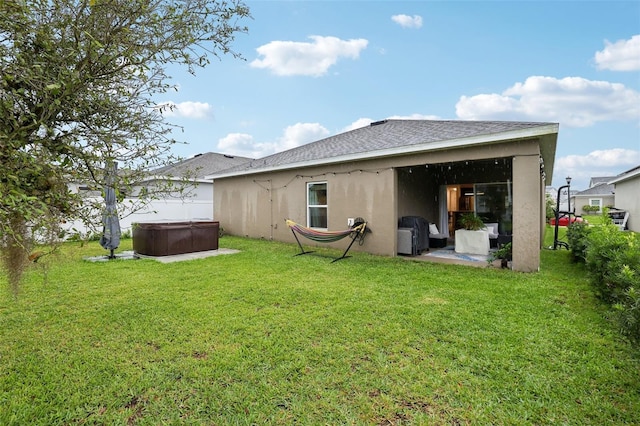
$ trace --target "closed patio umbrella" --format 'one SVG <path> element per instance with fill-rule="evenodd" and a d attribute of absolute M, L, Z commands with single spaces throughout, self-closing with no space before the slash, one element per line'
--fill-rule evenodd
<path fill-rule="evenodd" d="M 114 251 L 119 245 L 121 232 L 119 220 L 117 211 L 115 185 L 117 169 L 117 162 L 110 162 L 106 167 L 105 185 L 104 189 L 105 207 L 103 211 L 103 234 L 100 240 L 100 245 L 104 248 L 110 251 L 109 259 L 115 259 Z"/>

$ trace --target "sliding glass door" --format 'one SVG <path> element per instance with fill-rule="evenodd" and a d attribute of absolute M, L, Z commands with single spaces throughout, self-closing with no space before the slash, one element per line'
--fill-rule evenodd
<path fill-rule="evenodd" d="M 512 186 L 510 181 L 507 182 L 474 184 L 475 212 L 486 223 L 498 223 L 500 234 L 512 234 L 513 207 Z"/>

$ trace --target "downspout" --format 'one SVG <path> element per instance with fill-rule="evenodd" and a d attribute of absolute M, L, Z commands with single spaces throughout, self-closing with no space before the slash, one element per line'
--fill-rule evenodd
<path fill-rule="evenodd" d="M 270 186 L 269 188 L 270 218 L 270 239 L 272 242 L 274 237 L 274 233 L 273 208 L 273 183 L 272 179 L 269 179 Z"/>

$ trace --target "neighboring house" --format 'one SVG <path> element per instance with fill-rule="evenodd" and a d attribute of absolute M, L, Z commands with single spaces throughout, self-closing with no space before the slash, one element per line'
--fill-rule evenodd
<path fill-rule="evenodd" d="M 135 195 L 143 186 L 152 191 L 154 187 L 154 183 L 159 180 L 170 179 L 177 181 L 187 178 L 192 184 L 187 189 L 188 193 L 185 197 L 181 197 L 177 194 L 165 194 L 157 199 L 151 201 L 142 208 L 136 206 L 141 202 L 133 195 L 124 199 L 118 206 L 121 228 L 123 232 L 131 229 L 132 224 L 137 222 L 158 221 L 212 220 L 213 216 L 213 181 L 203 178 L 207 175 L 221 171 L 251 161 L 250 158 L 227 155 L 209 152 L 197 155 L 179 162 L 153 170 L 148 179 L 131 189 Z M 101 189 L 91 191 L 85 185 L 71 184 L 69 188 L 73 191 L 84 193 L 86 197 L 102 202 Z M 76 221 L 65 226 L 69 230 L 83 234 L 88 232 L 80 222 Z M 97 228 L 102 229 L 100 224 Z"/>
<path fill-rule="evenodd" d="M 608 183 L 614 186 L 615 190 L 615 207 L 622 210 L 629 212 L 629 216 L 627 222 L 627 229 L 636 232 L 640 232 L 640 165 L 639 165 L 611 179 Z"/>
<path fill-rule="evenodd" d="M 559 195 L 560 195 L 559 211 L 569 211 L 570 206 L 572 212 L 574 207 L 573 202 L 573 196 L 578 192 L 573 189 L 569 188 L 570 192 L 566 189 L 561 190 Z M 546 194 L 553 202 L 553 207 L 555 210 L 558 206 L 558 189 L 549 185 L 546 189 Z M 569 200 L 571 200 L 571 207 L 569 204 Z"/>
<path fill-rule="evenodd" d="M 397 231 L 399 219 L 404 216 L 421 216 L 449 231 L 457 228 L 456 219 L 462 211 L 475 211 L 487 222 L 499 222 L 499 233 L 513 235 L 513 270 L 538 271 L 545 221 L 545 185 L 551 183 L 559 125 L 555 123 L 476 121 L 390 120 L 372 123 L 368 126 L 340 134 L 244 164 L 229 170 L 207 176 L 214 180 L 214 217 L 229 234 L 291 242 L 295 242 L 292 232 L 285 224 L 287 217 L 305 226 L 334 231 L 346 229 L 350 218 L 363 217 L 372 231 L 361 245 L 352 248 L 376 254 L 394 256 L 398 253 Z M 343 249 L 348 243 L 348 239 L 331 245 Z"/>
<path fill-rule="evenodd" d="M 589 188 L 571 195 L 571 209 L 577 215 L 584 215 L 585 213 L 583 209 L 584 206 L 596 206 L 600 209 L 595 213 L 601 212 L 604 207 L 613 207 L 615 204 L 615 198 L 614 185 L 608 183 L 615 177 L 592 177 L 590 181 Z"/>

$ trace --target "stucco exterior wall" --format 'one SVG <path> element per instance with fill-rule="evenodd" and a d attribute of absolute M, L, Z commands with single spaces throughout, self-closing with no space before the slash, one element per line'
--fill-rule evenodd
<path fill-rule="evenodd" d="M 638 175 L 633 178 L 615 184 L 615 207 L 628 211 L 630 215 L 627 222 L 628 229 L 635 232 L 640 232 L 640 175 Z"/>
<path fill-rule="evenodd" d="M 514 175 L 513 188 L 513 238 L 512 243 L 513 269 L 524 272 L 538 271 L 540 262 L 541 234 L 540 227 L 542 210 L 541 206 L 543 189 L 539 171 L 539 159 L 535 156 L 515 156 L 513 160 Z"/>
<path fill-rule="evenodd" d="M 347 219 L 361 217 L 369 222 L 372 232 L 367 235 L 363 246 L 354 246 L 351 250 L 362 250 L 376 254 L 395 255 L 395 238 L 390 232 L 397 220 L 395 207 L 396 199 L 395 171 L 390 167 L 372 162 L 368 164 L 350 164 L 336 165 L 329 168 L 312 168 L 224 179 L 216 182 L 214 197 L 214 219 L 219 221 L 225 232 L 231 234 L 289 242 L 296 242 L 285 222 L 286 218 L 306 226 L 307 182 L 327 182 L 328 230 L 333 231 L 348 229 Z M 349 244 L 348 238 L 328 246 L 343 249 Z M 317 243 L 301 238 L 303 244 L 312 246 Z"/>
<path fill-rule="evenodd" d="M 380 255 L 395 256 L 397 252 L 397 229 L 398 217 L 404 215 L 420 215 L 434 221 L 438 211 L 437 197 L 439 185 L 503 180 L 506 176 L 501 170 L 507 163 L 513 174 L 514 204 L 514 235 L 514 269 L 526 271 L 538 270 L 539 264 L 540 236 L 543 217 L 539 158 L 540 148 L 537 140 L 523 140 L 507 143 L 436 151 L 371 160 L 216 179 L 214 183 L 214 218 L 228 234 L 290 242 L 296 242 L 285 222 L 286 217 L 306 226 L 306 183 L 311 182 L 328 182 L 328 229 L 332 231 L 347 229 L 347 218 L 364 217 L 372 230 L 362 246 L 354 245 L 351 250 L 360 250 Z M 471 169 L 474 161 L 491 159 L 491 167 L 479 174 Z M 348 238 L 330 245 L 344 250 L 349 242 Z M 304 245 L 314 246 L 314 242 L 301 238 Z M 426 165 L 441 165 L 437 170 Z"/>
<path fill-rule="evenodd" d="M 615 195 L 585 195 L 583 196 L 576 196 L 572 197 L 572 201 L 571 210 L 574 211 L 576 215 L 581 215 L 586 216 L 587 214 L 583 209 L 584 206 L 590 205 L 590 199 L 601 199 L 601 207 L 609 207 L 614 206 L 615 202 Z M 598 215 L 602 213 L 601 209 L 599 212 L 593 213 Z"/>

